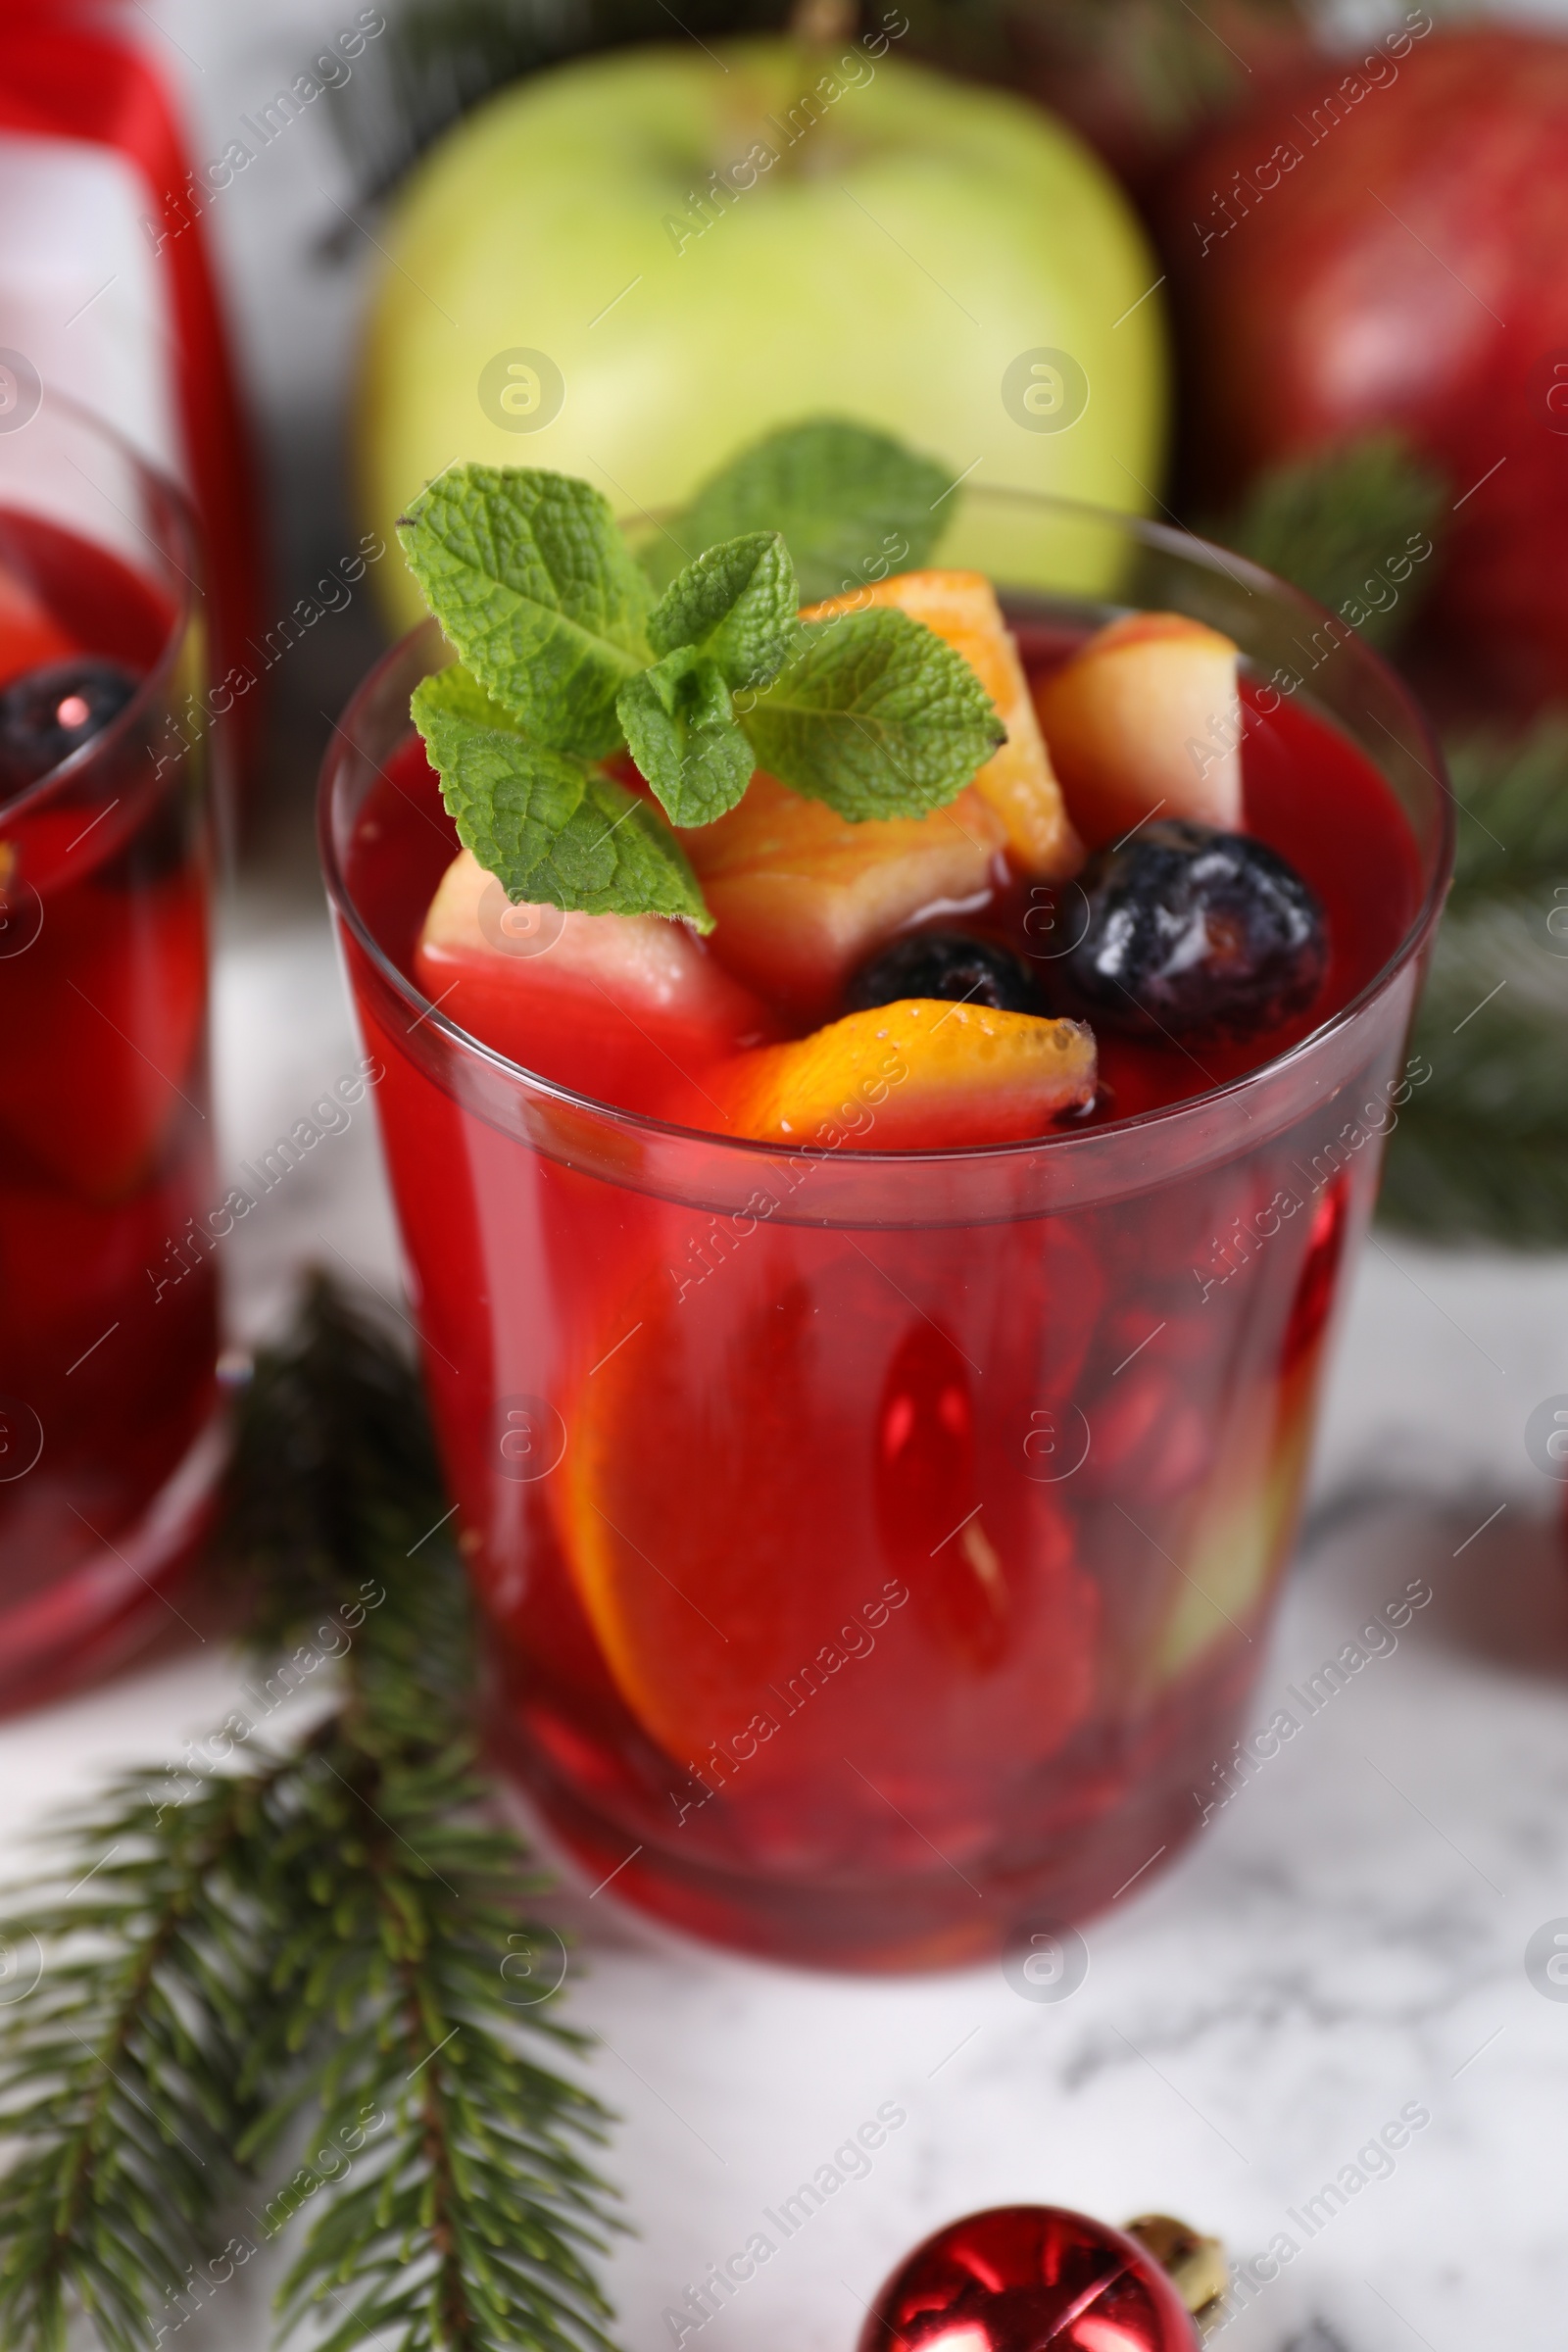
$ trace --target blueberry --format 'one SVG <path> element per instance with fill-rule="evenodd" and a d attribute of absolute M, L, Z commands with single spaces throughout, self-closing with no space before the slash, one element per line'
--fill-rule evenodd
<path fill-rule="evenodd" d="M 50 664 L 27 673 L 0 691 L 0 790 L 12 795 L 52 771 L 116 718 L 134 696 L 140 681 L 132 671 L 112 661 L 83 657 Z"/>
<path fill-rule="evenodd" d="M 1323 912 L 1315 894 L 1283 858 L 1257 840 L 1186 819 L 1147 823 L 1123 845 L 1099 852 L 1080 877 L 1090 907 L 1088 931 L 1066 961 L 1066 977 L 1080 1006 L 1092 1019 L 1133 1035 L 1238 1041 L 1268 1031 L 1307 1007 L 1322 980 L 1328 959 Z"/>
<path fill-rule="evenodd" d="M 881 950 L 853 976 L 844 995 L 847 1011 L 858 1011 L 905 999 L 935 999 L 965 1002 L 1015 1012 L 1040 1014 L 1045 1010 L 1033 975 L 1017 956 L 998 943 L 953 931 L 932 931 L 907 936 Z"/>

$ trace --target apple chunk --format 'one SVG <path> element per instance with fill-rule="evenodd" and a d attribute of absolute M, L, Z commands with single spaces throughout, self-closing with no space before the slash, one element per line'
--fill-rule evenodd
<path fill-rule="evenodd" d="M 589 914 L 509 902 L 501 884 L 465 849 L 446 870 L 429 906 L 415 956 L 415 976 L 434 1005 L 482 1043 L 548 1079 L 635 1110 L 656 1110 L 674 1079 L 778 1032 L 762 1005 L 727 972 L 686 923 L 655 915 Z"/>
<path fill-rule="evenodd" d="M 925 817 L 849 822 L 823 804 L 795 794 L 760 770 L 738 805 L 715 822 L 681 835 L 714 919 L 713 951 L 741 979 L 805 1019 L 817 1019 L 836 1004 L 848 974 L 874 950 L 922 913 L 982 900 L 998 878 L 1005 828 L 994 809 L 969 786 L 947 808 Z"/>
<path fill-rule="evenodd" d="M 1068 879 L 1083 863 L 1083 848 L 1075 832 L 1038 722 L 1017 650 L 989 579 L 975 571 L 929 569 L 893 576 L 810 609 L 802 616 L 812 620 L 872 606 L 893 606 L 934 630 L 974 668 L 1006 729 L 1007 741 L 976 773 L 972 789 L 1003 820 L 1008 853 L 1014 865 L 1031 879 Z"/>
<path fill-rule="evenodd" d="M 1235 643 L 1203 624 L 1177 613 L 1152 612 L 1124 616 L 1097 632 L 1066 663 L 1034 687 L 1035 708 L 1075 826 L 1092 849 L 1115 840 L 1148 816 L 1193 818 L 1234 831 L 1242 822 L 1241 722 Z"/>

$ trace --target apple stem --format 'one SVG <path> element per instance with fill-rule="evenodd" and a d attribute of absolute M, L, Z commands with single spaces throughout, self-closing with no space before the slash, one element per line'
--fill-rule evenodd
<path fill-rule="evenodd" d="M 805 45 L 816 47 L 836 46 L 850 39 L 857 28 L 858 14 L 858 0 L 794 0 L 788 20 L 788 31 L 791 38 Z"/>

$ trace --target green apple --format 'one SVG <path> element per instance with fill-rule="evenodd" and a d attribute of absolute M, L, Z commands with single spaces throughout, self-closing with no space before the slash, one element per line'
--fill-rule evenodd
<path fill-rule="evenodd" d="M 678 505 L 724 459 L 776 424 L 830 412 L 879 425 L 952 466 L 954 481 L 1050 491 L 1140 511 L 1156 487 L 1164 446 L 1166 365 L 1156 268 L 1129 206 L 1088 148 L 1033 105 L 898 61 L 887 31 L 826 50 L 771 39 L 622 51 L 570 64 L 510 87 L 446 135 L 407 184 L 385 235 L 386 265 L 371 305 L 360 374 L 356 451 L 366 516 L 384 534 L 420 484 L 458 459 L 545 466 L 589 478 L 625 514 Z M 397 619 L 422 609 L 411 577 L 383 567 Z"/>

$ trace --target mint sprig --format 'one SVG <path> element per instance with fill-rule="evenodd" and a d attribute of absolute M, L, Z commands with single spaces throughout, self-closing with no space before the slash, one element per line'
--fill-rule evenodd
<path fill-rule="evenodd" d="M 851 821 L 924 814 L 947 804 L 1005 739 L 1005 732 L 974 669 L 934 632 L 900 610 L 884 606 L 803 625 L 799 656 L 750 705 L 744 723 L 759 764 L 803 796 L 822 799 Z"/>
<path fill-rule="evenodd" d="M 469 671 L 534 740 L 550 750 L 600 760 L 619 749 L 621 736 L 614 708 L 619 689 L 650 660 L 646 625 L 653 599 L 648 582 L 626 549 L 607 501 L 586 482 L 545 471 L 467 465 L 447 469 L 415 503 L 400 535 L 408 562 L 428 603 Z"/>
<path fill-rule="evenodd" d="M 692 827 L 711 822 L 740 801 L 756 764 L 751 744 L 734 717 L 732 693 L 717 663 L 682 646 L 633 679 L 623 691 L 616 706 L 635 763 L 677 826 Z"/>
<path fill-rule="evenodd" d="M 711 547 L 676 576 L 649 616 L 648 639 L 657 654 L 664 656 L 689 647 L 714 662 L 731 688 L 756 688 L 778 674 L 793 648 L 801 598 L 794 565 L 781 533 L 770 531 L 737 535 Z"/>
<path fill-rule="evenodd" d="M 873 577 L 924 566 L 952 511 L 943 502 L 954 486 L 951 470 L 877 430 L 843 418 L 821 417 L 779 429 L 741 453 L 705 484 L 678 522 L 675 534 L 688 546 L 704 547 L 747 532 L 779 531 L 788 546 L 806 602 L 821 602 Z"/>
<path fill-rule="evenodd" d="M 533 743 L 460 663 L 421 681 L 413 698 L 413 713 L 437 772 L 461 842 L 500 880 L 512 899 L 589 912 L 655 913 L 688 918 L 706 931 L 712 923 L 686 856 L 653 808 L 585 760 Z"/>
<path fill-rule="evenodd" d="M 427 487 L 399 526 L 408 561 L 460 661 L 418 687 L 412 708 L 461 840 L 513 897 L 590 912 L 660 913 L 712 926 L 675 827 L 706 826 L 737 805 L 759 765 L 851 820 L 925 814 L 953 800 L 1005 737 L 1001 721 L 970 665 L 922 622 L 887 607 L 803 623 L 796 566 L 783 532 L 765 521 L 771 499 L 818 562 L 827 528 L 812 497 L 843 496 L 852 539 L 870 511 L 880 520 L 941 471 L 861 428 L 810 425 L 765 442 L 705 493 L 715 512 L 765 518 L 708 547 L 658 597 L 621 537 L 608 502 L 587 483 L 544 471 L 456 466 Z M 627 748 L 654 800 L 628 789 L 599 763 Z M 865 461 L 865 481 L 853 481 L 852 442 Z"/>
<path fill-rule="evenodd" d="M 740 800 L 757 763 L 751 744 L 736 718 L 732 693 L 763 686 L 784 668 L 799 632 L 799 594 L 790 556 L 779 533 L 752 533 L 713 547 L 678 574 L 648 618 L 648 643 L 662 658 L 622 689 L 616 708 L 635 763 L 677 826 L 697 826 L 712 821 Z"/>

